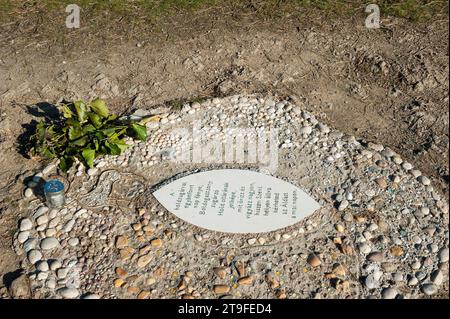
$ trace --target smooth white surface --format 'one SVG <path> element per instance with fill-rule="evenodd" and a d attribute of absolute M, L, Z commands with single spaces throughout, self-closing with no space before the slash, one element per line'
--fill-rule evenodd
<path fill-rule="evenodd" d="M 156 199 L 169 211 L 185 221 L 203 228 L 216 231 L 232 233 L 254 233 L 267 232 L 293 225 L 319 208 L 319 204 L 307 194 L 297 187 L 287 182 L 271 176 L 249 170 L 229 169 L 222 169 L 195 173 L 178 179 L 162 187 L 153 193 Z"/>

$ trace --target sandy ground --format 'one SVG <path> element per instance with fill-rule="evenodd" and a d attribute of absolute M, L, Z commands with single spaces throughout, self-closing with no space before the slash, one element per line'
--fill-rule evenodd
<path fill-rule="evenodd" d="M 42 17 L 29 16 L 0 26 L 0 166 L 0 278 L 0 287 L 9 285 L 20 267 L 18 259 L 10 248 L 18 217 L 14 201 L 22 195 L 23 179 L 32 170 L 44 165 L 24 156 L 20 146 L 30 130 L 30 123 L 49 114 L 52 104 L 59 100 L 102 96 L 118 111 L 157 107 L 178 100 L 191 100 L 199 97 L 222 96 L 238 93 L 269 92 L 275 95 L 292 97 L 324 122 L 345 133 L 389 146 L 433 179 L 434 186 L 448 196 L 448 20 L 416 25 L 399 19 L 384 19 L 381 30 L 365 29 L 363 16 L 347 19 L 328 19 L 312 13 L 305 13 L 279 19 L 260 19 L 221 12 L 201 12 L 186 16 L 180 15 L 163 21 L 157 26 L 138 26 L 121 23 L 120 19 L 113 19 L 104 27 L 82 24 L 82 29 L 70 30 L 64 28 L 64 16 L 44 17 L 47 23 L 42 23 Z"/>

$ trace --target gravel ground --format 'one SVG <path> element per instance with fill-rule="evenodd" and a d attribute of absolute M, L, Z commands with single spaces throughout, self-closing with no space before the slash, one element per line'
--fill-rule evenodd
<path fill-rule="evenodd" d="M 297 101 L 279 101 L 276 97 L 261 95 L 227 97 L 186 104 L 179 110 L 162 115 L 159 123 L 149 123 L 150 137 L 146 143 L 129 141 L 131 147 L 120 157 L 106 157 L 97 161 L 96 168 L 87 170 L 80 164 L 73 168 L 64 181 L 68 187 L 66 207 L 60 210 L 47 209 L 36 188 L 24 189 L 24 195 L 18 206 L 23 218 L 17 221 L 18 230 L 14 237 L 14 249 L 21 258 L 25 272 L 14 281 L 10 288 L 12 297 L 55 298 L 380 298 L 420 298 L 448 293 L 448 204 L 428 178 L 388 147 L 363 141 L 322 124 Z M 321 204 L 322 208 L 306 219 L 290 227 L 256 236 L 247 234 L 232 235 L 209 231 L 184 222 L 165 210 L 151 195 L 152 187 L 178 174 L 220 167 L 244 168 L 265 171 L 257 165 L 225 163 L 175 163 L 171 157 L 192 144 L 191 136 L 173 136 L 174 128 L 191 128 L 198 122 L 208 141 L 226 138 L 228 128 L 245 127 L 257 130 L 278 130 L 278 169 L 272 174 L 301 188 Z M 56 173 L 55 164 L 34 175 L 46 179 Z"/>

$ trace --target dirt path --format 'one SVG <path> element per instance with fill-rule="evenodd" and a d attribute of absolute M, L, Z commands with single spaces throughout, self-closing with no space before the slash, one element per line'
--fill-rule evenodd
<path fill-rule="evenodd" d="M 139 108 L 150 108 L 169 101 L 188 100 L 209 96 L 223 96 L 235 93 L 269 92 L 281 96 L 291 96 L 322 121 L 344 132 L 389 146 L 433 179 L 433 184 L 448 196 L 448 21 L 435 21 L 429 24 L 411 24 L 401 19 L 385 19 L 380 30 L 369 30 L 364 27 L 364 16 L 347 20 L 322 18 L 315 14 L 305 13 L 279 19 L 257 19 L 251 16 L 237 16 L 233 13 L 211 11 L 177 16 L 154 26 L 123 25 L 114 17 L 104 29 L 87 24 L 76 30 L 65 29 L 62 15 L 45 16 L 46 25 L 41 18 L 20 19 L 0 26 L 0 159 L 0 275 L 3 279 L 0 286 L 7 285 L 20 266 L 11 248 L 11 236 L 16 226 L 17 216 L 13 200 L 21 196 L 23 176 L 42 165 L 21 155 L 17 148 L 29 123 L 43 116 L 50 106 L 61 98 L 70 99 L 103 96 L 117 110 L 123 111 Z"/>

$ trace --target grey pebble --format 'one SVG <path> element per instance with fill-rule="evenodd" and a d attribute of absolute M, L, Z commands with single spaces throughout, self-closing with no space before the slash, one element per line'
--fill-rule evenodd
<path fill-rule="evenodd" d="M 50 250 L 55 248 L 59 246 L 60 244 L 58 240 L 54 237 L 47 237 L 42 240 L 40 244 L 41 249 L 46 250 Z"/>

